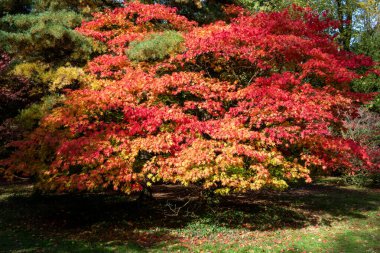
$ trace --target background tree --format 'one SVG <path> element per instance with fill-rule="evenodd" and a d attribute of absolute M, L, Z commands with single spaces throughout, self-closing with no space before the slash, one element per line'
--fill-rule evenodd
<path fill-rule="evenodd" d="M 357 26 L 359 31 L 353 45 L 355 51 L 369 55 L 376 61 L 380 61 L 380 55 L 379 51 L 380 47 L 380 3 L 374 0 L 365 1 L 359 2 L 360 10 L 358 14 L 358 22 Z"/>
<path fill-rule="evenodd" d="M 0 157 L 6 156 L 10 150 L 6 145 L 10 141 L 18 139 L 38 125 L 39 120 L 62 99 L 62 90 L 68 88 L 74 89 L 83 85 L 86 77 L 82 68 L 92 56 L 101 51 L 101 45 L 75 31 L 74 28 L 80 26 L 83 20 L 89 17 L 89 13 L 95 11 L 120 5 L 119 1 L 62 1 L 46 0 L 42 1 L 18 0 L 0 0 L 0 50 L 1 54 L 0 101 Z"/>
<path fill-rule="evenodd" d="M 3 75 L 10 80 L 17 78 L 25 80 L 29 83 L 29 103 L 38 100 L 43 96 L 59 91 L 63 88 L 71 88 L 76 87 L 80 84 L 83 73 L 81 69 L 95 52 L 100 49 L 98 44 L 76 32 L 74 28 L 80 25 L 87 13 L 118 5 L 119 3 L 111 1 L 13 1 L 2 0 L 0 4 L 2 17 L 0 21 L 0 48 L 7 53 L 12 60 Z M 11 116 L 26 104 L 20 102 L 17 107 L 15 103 L 11 114 L 1 111 L 1 120 Z M 10 81 L 1 84 L 10 83 Z"/>
<path fill-rule="evenodd" d="M 83 0 L 79 1 L 75 0 L 65 0 L 61 1 L 57 0 L 36 0 L 33 7 L 36 12 L 39 12 L 48 10 L 52 11 L 69 10 L 84 14 L 89 14 L 96 11 L 100 11 L 106 8 L 113 8 L 121 5 L 122 1 L 116 0 Z"/>

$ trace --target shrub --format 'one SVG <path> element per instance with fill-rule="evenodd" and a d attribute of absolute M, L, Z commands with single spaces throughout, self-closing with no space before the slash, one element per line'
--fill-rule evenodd
<path fill-rule="evenodd" d="M 35 94 L 30 94 L 34 86 L 27 80 L 13 76 L 9 77 L 8 74 L 12 64 L 12 60 L 9 55 L 0 51 L 0 124 L 6 119 L 16 114 L 19 108 L 27 105 L 36 98 Z"/>
<path fill-rule="evenodd" d="M 178 32 L 172 31 L 166 31 L 161 34 L 152 34 L 142 41 L 132 41 L 127 52 L 128 58 L 133 61 L 140 61 L 161 60 L 167 57 L 176 53 L 180 53 L 182 49 L 181 45 L 184 41 L 182 36 Z"/>
<path fill-rule="evenodd" d="M 14 118 L 10 118 L 3 121 L 0 125 L 0 157 L 3 158 L 7 156 L 12 150 L 7 144 L 13 141 L 20 140 L 32 131 L 38 126 L 40 120 L 45 116 L 59 103 L 63 101 L 63 97 L 57 95 L 45 96 L 47 97 L 42 98 L 41 102 L 32 104 L 32 105 L 24 109 Z"/>
<path fill-rule="evenodd" d="M 79 0 L 81 1 L 75 0 L 34 0 L 34 8 L 38 11 L 44 11 L 48 10 L 55 11 L 59 11 L 64 9 L 86 14 L 90 14 L 92 12 L 99 11 L 105 8 L 115 7 L 120 6 L 123 1 L 117 0 Z"/>
<path fill-rule="evenodd" d="M 63 105 L 56 108 L 42 120 L 39 127 L 24 141 L 13 143 L 17 151 L 2 163 L 9 178 L 15 173 L 38 175 L 40 189 L 59 191 L 96 191 L 111 189 L 128 193 L 141 190 L 157 182 L 188 184 L 197 184 L 208 190 L 221 194 L 266 188 L 283 189 L 296 181 L 311 182 L 310 171 L 316 170 L 329 172 L 343 168 L 350 172 L 375 169 L 366 149 L 358 142 L 343 136 L 345 115 L 354 115 L 358 108 L 349 91 L 352 80 L 361 77 L 360 70 L 373 68 L 376 64 L 368 57 L 352 54 L 340 49 L 326 30 L 338 24 L 308 10 L 296 7 L 279 12 L 248 15 L 246 11 L 234 7 L 235 17 L 230 23 L 218 22 L 200 27 L 175 13 L 175 9 L 157 5 L 145 5 L 133 2 L 122 8 L 95 14 L 93 20 L 82 24 L 78 31 L 106 44 L 109 51 L 89 62 L 86 70 L 98 78 L 97 88 L 86 87 L 68 93 Z M 177 31 L 184 39 L 185 51 L 155 62 L 147 55 L 148 61 L 132 62 L 125 53 L 134 45 L 168 29 Z"/>
<path fill-rule="evenodd" d="M 33 58 L 47 63 L 52 62 L 59 63 L 58 58 L 65 62 L 69 61 L 84 62 L 88 59 L 94 50 L 91 41 L 74 30 L 73 28 L 80 25 L 83 17 L 75 12 L 69 11 L 48 12 L 48 11 L 43 13 L 31 14 L 8 15 L 0 19 L 0 46 L 10 54 L 14 55 L 23 60 Z"/>
<path fill-rule="evenodd" d="M 380 113 L 380 95 L 377 95 L 367 106 L 368 109 L 374 112 Z"/>
<path fill-rule="evenodd" d="M 51 95 L 43 98 L 42 98 L 41 102 L 33 104 L 29 107 L 22 110 L 21 111 L 19 115 L 15 118 L 15 123 L 16 123 L 20 126 L 19 129 L 24 129 L 22 130 L 30 131 L 34 129 L 38 126 L 39 121 L 45 116 L 59 103 L 63 101 L 63 97 L 62 97 L 58 95 Z"/>
<path fill-rule="evenodd" d="M 377 165 L 378 168 L 372 171 L 370 171 L 363 169 L 360 170 L 354 174 L 348 172 L 344 172 L 343 179 L 347 184 L 351 184 L 361 186 L 379 186 L 380 176 L 379 170 L 380 158 L 380 114 L 369 111 L 367 108 L 363 107 L 358 110 L 358 115 L 354 117 L 348 117 L 344 123 L 345 130 L 343 133 L 343 137 L 354 140 L 362 145 L 366 147 L 373 164 Z"/>
<path fill-rule="evenodd" d="M 347 185 L 353 185 L 363 187 L 379 187 L 380 185 L 380 173 L 376 172 L 375 172 L 362 171 L 355 174 L 351 174 L 345 175 L 342 176 L 342 182 Z"/>
<path fill-rule="evenodd" d="M 354 80 L 352 86 L 353 90 L 357 92 L 369 93 L 370 92 L 379 92 L 380 90 L 380 76 L 375 74 L 370 74 L 368 75 L 363 77 L 359 79 Z"/>
<path fill-rule="evenodd" d="M 65 88 L 71 88 L 77 86 L 84 81 L 85 74 L 82 68 L 74 67 L 70 66 L 62 66 L 56 69 L 53 68 L 48 64 L 40 62 L 27 62 L 16 65 L 10 72 L 11 74 L 20 78 L 24 78 L 31 81 L 35 84 L 35 88 L 33 92 L 39 94 L 47 94 L 49 90 L 51 92 L 55 92 L 60 91 Z"/>

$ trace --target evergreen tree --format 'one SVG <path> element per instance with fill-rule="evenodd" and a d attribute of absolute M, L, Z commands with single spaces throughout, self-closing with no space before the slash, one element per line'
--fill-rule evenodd
<path fill-rule="evenodd" d="M 5 52 L 11 59 L 6 69 L 2 71 L 2 80 L 0 90 L 13 92 L 3 92 L 1 102 L 7 104 L 3 101 L 9 100 L 6 94 L 19 94 L 23 90 L 23 103 L 11 103 L 13 109 L 9 110 L 8 106 L 2 106 L 0 110 L 1 116 L 0 122 L 9 116 L 15 116 L 18 111 L 27 105 L 38 100 L 44 96 L 59 91 L 64 88 L 75 88 L 80 84 L 83 71 L 79 69 L 97 52 L 101 51 L 101 45 L 75 31 L 82 21 L 89 18 L 89 13 L 99 11 L 103 9 L 120 5 L 120 1 L 108 0 L 91 0 L 85 1 L 63 0 L 0 0 L 0 49 Z M 24 85 L 13 80 L 23 80 Z M 25 92 L 30 95 L 25 97 Z"/>

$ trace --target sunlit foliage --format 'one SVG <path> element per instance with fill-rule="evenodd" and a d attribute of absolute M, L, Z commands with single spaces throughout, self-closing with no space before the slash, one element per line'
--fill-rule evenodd
<path fill-rule="evenodd" d="M 55 109 L 43 119 L 39 126 L 26 140 L 12 143 L 19 150 L 3 162 L 8 178 L 15 174 L 34 175 L 39 179 L 39 187 L 45 190 L 68 191 L 91 191 L 111 189 L 128 193 L 141 190 L 157 182 L 189 184 L 193 183 L 221 194 L 265 188 L 285 189 L 289 182 L 300 181 L 310 182 L 313 170 L 330 171 L 343 169 L 353 172 L 359 169 L 376 169 L 364 147 L 351 139 L 343 138 L 345 114 L 355 115 L 361 96 L 349 92 L 352 80 L 373 72 L 374 63 L 370 58 L 341 50 L 327 30 L 340 25 L 307 9 L 293 7 L 279 12 L 251 14 L 238 6 L 230 6 L 224 9 L 233 19 L 200 26 L 177 14 L 175 9 L 159 5 L 146 5 L 134 2 L 123 7 L 95 14 L 92 21 L 84 22 L 77 31 L 107 45 L 107 52 L 91 61 L 86 68 L 88 74 L 97 77 L 96 84 L 68 93 L 63 105 Z M 169 50 L 161 56 L 134 58 L 131 53 L 139 44 L 144 46 L 167 34 L 167 30 L 175 31 L 175 37 L 182 37 L 181 50 Z"/>

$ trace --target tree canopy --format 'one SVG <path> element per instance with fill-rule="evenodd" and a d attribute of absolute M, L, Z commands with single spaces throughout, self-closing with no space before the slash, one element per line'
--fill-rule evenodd
<path fill-rule="evenodd" d="M 94 191 L 111 189 L 128 193 L 141 190 L 158 182 L 187 184 L 196 184 L 221 194 L 266 188 L 283 189 L 290 183 L 298 181 L 310 182 L 316 171 L 340 171 L 354 172 L 361 169 L 376 170 L 379 166 L 372 161 L 366 148 L 354 140 L 343 137 L 345 117 L 356 114 L 359 103 L 372 97 L 351 92 L 350 85 L 352 81 L 370 75 L 380 75 L 372 58 L 342 50 L 329 30 L 338 28 L 341 24 L 308 8 L 293 6 L 281 11 L 252 13 L 236 5 L 224 5 L 225 19 L 202 26 L 176 13 L 176 9 L 162 5 L 131 2 L 120 8 L 94 13 L 92 19 L 81 24 L 77 32 L 107 46 L 105 52 L 91 60 L 85 69 L 89 77 L 85 86 L 80 89 L 67 92 L 65 101 L 45 117 L 37 128 L 25 140 L 12 143 L 16 150 L 8 159 L 2 161 L 7 177 L 17 174 L 36 176 L 42 190 L 69 191 Z"/>

